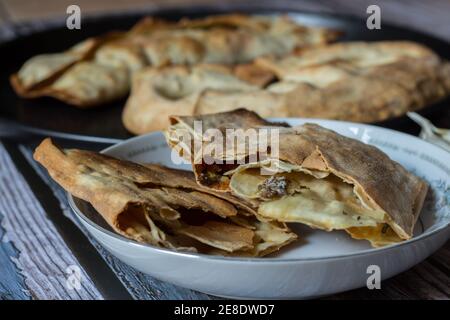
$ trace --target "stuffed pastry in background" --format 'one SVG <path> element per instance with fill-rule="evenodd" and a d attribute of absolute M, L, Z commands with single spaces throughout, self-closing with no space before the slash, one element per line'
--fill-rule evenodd
<path fill-rule="evenodd" d="M 156 130 L 162 130 L 167 121 L 162 118 L 167 114 L 188 115 L 197 115 L 230 111 L 242 107 L 258 113 L 261 117 L 295 117 L 333 119 L 360 122 L 376 122 L 400 116 L 411 110 L 416 110 L 436 102 L 450 95 L 450 64 L 428 48 L 417 43 L 402 41 L 380 41 L 371 43 L 363 42 L 339 43 L 304 49 L 297 53 L 280 58 L 274 57 L 261 57 L 245 68 L 246 73 L 234 73 L 226 69 L 219 70 L 217 66 L 174 67 L 169 66 L 158 70 L 147 68 L 137 73 L 132 84 L 132 89 L 123 113 L 123 123 L 131 133 L 140 134 Z M 254 79 L 262 79 L 258 83 Z"/>
<path fill-rule="evenodd" d="M 98 106 L 125 97 L 129 92 L 132 76 L 138 71 L 147 66 L 156 68 L 168 65 L 194 65 L 200 63 L 209 63 L 231 65 L 250 63 L 254 58 L 264 55 L 280 57 L 296 49 L 323 44 L 335 39 L 338 34 L 334 31 L 321 28 L 301 26 L 287 17 L 269 17 L 231 14 L 197 19 L 185 19 L 175 22 L 152 18 L 144 18 L 128 32 L 115 32 L 89 39 L 64 52 L 38 55 L 29 59 L 16 74 L 11 75 L 11 82 L 17 94 L 25 98 L 48 96 L 81 108 L 88 108 Z"/>
<path fill-rule="evenodd" d="M 235 68 L 226 66 L 206 64 L 202 64 L 191 67 L 185 66 L 172 66 L 161 68 L 147 68 L 141 71 L 134 76 L 130 95 L 125 105 L 122 116 L 122 122 L 129 131 L 135 134 L 142 134 L 153 131 L 165 129 L 169 124 L 169 116 L 173 114 L 188 115 L 207 113 L 209 109 L 203 102 L 207 102 L 207 95 L 214 92 L 223 93 L 230 96 L 237 93 L 240 98 L 240 103 L 247 105 L 247 101 L 243 96 L 245 92 L 250 98 L 261 90 L 265 84 L 273 79 L 273 73 L 264 70 L 252 64 L 241 65 Z M 264 114 L 274 116 L 278 114 L 273 99 L 267 99 L 260 109 Z M 225 103 L 221 105 L 225 108 L 231 103 Z M 234 109 L 231 107 L 226 110 Z"/>

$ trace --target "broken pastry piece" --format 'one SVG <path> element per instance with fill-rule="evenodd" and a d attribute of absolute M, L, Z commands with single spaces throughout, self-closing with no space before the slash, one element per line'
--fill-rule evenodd
<path fill-rule="evenodd" d="M 325 29 L 301 26 L 286 17 L 275 18 L 241 15 L 224 15 L 197 19 L 183 19 L 177 23 L 151 18 L 146 18 L 139 22 L 129 32 L 115 32 L 87 40 L 62 53 L 44 54 L 30 58 L 17 73 L 11 76 L 11 82 L 18 95 L 25 98 L 48 96 L 81 108 L 87 108 L 96 106 L 125 97 L 129 91 L 133 74 L 147 66 L 156 67 L 171 65 L 194 65 L 200 63 L 210 63 L 232 65 L 250 63 L 254 58 L 267 54 L 278 56 L 286 54 L 296 49 L 308 46 L 322 44 L 337 38 L 337 32 Z M 257 77 L 251 76 L 258 82 Z"/>
<path fill-rule="evenodd" d="M 257 214 L 267 219 L 280 222 L 299 222 L 323 230 L 344 230 L 356 239 L 366 239 L 375 247 L 394 243 L 412 238 L 414 226 L 421 210 L 428 187 L 424 181 L 412 174 L 377 148 L 338 134 L 315 124 L 309 124 L 288 128 L 269 123 L 254 113 L 240 108 L 236 111 L 192 117 L 178 116 L 171 117 L 172 125 L 168 128 L 166 135 L 169 145 L 192 162 L 197 181 L 202 186 L 221 192 L 230 192 L 257 207 Z M 269 138 L 267 148 L 254 148 L 262 141 L 254 138 L 243 139 L 235 145 L 224 143 L 229 138 L 209 139 L 193 129 L 194 121 L 202 121 L 202 132 L 215 128 L 225 133 L 228 128 L 276 130 L 278 145 L 273 145 Z M 186 135 L 197 141 L 203 150 L 214 150 L 213 154 L 200 153 L 193 149 L 194 143 L 186 143 Z M 278 152 L 272 157 L 275 147 Z"/>
<path fill-rule="evenodd" d="M 237 256 L 262 256 L 274 252 L 297 238 L 283 223 L 266 222 L 262 219 L 257 219 L 252 208 L 244 201 L 229 194 L 216 192 L 197 185 L 192 173 L 150 164 L 140 165 L 93 152 L 73 149 L 64 151 L 55 146 L 50 139 L 45 139 L 36 150 L 33 157 L 46 168 L 53 179 L 74 196 L 89 202 L 116 232 L 130 239 L 160 247 L 204 253 Z"/>

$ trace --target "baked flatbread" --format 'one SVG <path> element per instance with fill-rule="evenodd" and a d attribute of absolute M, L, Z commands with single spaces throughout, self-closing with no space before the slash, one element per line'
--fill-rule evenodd
<path fill-rule="evenodd" d="M 242 15 L 225 15 L 209 17 L 204 19 L 183 19 L 177 23 L 146 17 L 127 32 L 116 32 L 90 39 L 62 53 L 46 54 L 36 56 L 28 60 L 18 72 L 11 76 L 11 82 L 16 92 L 21 96 L 27 98 L 50 96 L 81 108 L 94 107 L 124 97 L 129 91 L 132 75 L 147 66 L 158 67 L 169 65 L 194 65 L 200 63 L 211 63 L 232 65 L 249 63 L 255 58 L 266 54 L 281 56 L 299 48 L 326 43 L 336 38 L 337 32 L 325 29 L 301 26 L 286 17 L 273 18 Z M 251 79 L 258 81 L 253 75 Z"/>
<path fill-rule="evenodd" d="M 315 124 L 309 124 L 288 128 L 269 123 L 252 112 L 242 109 L 231 112 L 191 117 L 171 117 L 172 124 L 166 132 L 168 143 L 176 151 L 192 162 L 197 181 L 201 185 L 217 191 L 228 192 L 252 202 L 259 216 L 281 222 L 297 222 L 328 231 L 335 230 L 346 230 L 353 238 L 369 240 L 373 246 L 380 246 L 411 238 L 416 221 L 421 210 L 428 186 L 423 180 L 412 174 L 377 148 L 338 134 Z M 228 128 L 240 128 L 241 140 L 232 144 L 234 136 L 226 136 L 222 139 L 212 139 L 194 130 L 194 121 L 202 121 L 202 130 L 217 129 L 224 134 Z M 269 130 L 271 134 L 276 132 L 278 139 L 268 140 L 262 149 L 260 136 L 251 136 L 249 129 Z M 197 144 L 187 143 L 189 135 Z M 199 153 L 195 145 L 202 147 Z"/>
<path fill-rule="evenodd" d="M 168 168 L 152 164 L 140 165 L 93 152 L 73 149 L 69 150 L 62 150 L 55 146 L 50 139 L 45 139 L 35 151 L 34 158 L 46 168 L 52 178 L 71 194 L 90 203 L 116 232 L 133 240 L 161 247 L 205 253 L 238 256 L 261 256 L 271 253 L 297 238 L 283 223 L 275 223 L 256 218 L 253 209 L 244 201 L 226 193 L 219 193 L 202 187 L 197 184 L 192 173 Z"/>
<path fill-rule="evenodd" d="M 123 121 L 128 130 L 136 134 L 162 129 L 166 122 L 159 119 L 167 114 L 190 115 L 197 115 L 229 111 L 244 107 L 259 114 L 263 117 L 295 117 L 322 118 L 362 122 L 375 122 L 402 115 L 411 110 L 416 110 L 450 95 L 450 64 L 440 60 L 438 56 L 427 48 L 415 43 L 399 41 L 370 43 L 354 42 L 335 44 L 301 50 L 300 53 L 279 59 L 273 58 L 258 58 L 256 62 L 229 76 L 227 84 L 216 85 L 211 81 L 204 81 L 202 85 L 196 85 L 195 94 L 185 88 L 192 88 L 198 71 L 194 68 L 185 70 L 186 76 L 182 78 L 177 76 L 179 69 L 175 67 L 167 67 L 157 72 L 152 70 L 144 71 L 139 79 L 133 83 L 132 91 L 124 111 Z M 156 92 L 153 88 L 176 87 L 179 94 L 169 97 L 164 96 L 163 92 Z M 161 81 L 161 78 L 170 79 L 176 77 L 178 79 L 172 83 Z M 254 84 L 253 88 L 246 85 L 239 85 L 242 80 Z M 255 81 L 261 73 L 261 83 Z"/>

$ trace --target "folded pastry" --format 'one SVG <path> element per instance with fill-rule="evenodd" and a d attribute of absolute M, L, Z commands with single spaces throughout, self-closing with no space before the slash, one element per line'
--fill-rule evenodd
<path fill-rule="evenodd" d="M 272 92 L 284 95 L 286 106 L 290 116 L 335 119 L 363 122 L 375 122 L 404 114 L 408 111 L 416 110 L 450 95 L 450 63 L 441 59 L 430 49 L 420 44 L 406 41 L 381 41 L 379 42 L 353 42 L 339 43 L 301 50 L 298 54 L 290 55 L 281 59 L 264 57 L 256 59 L 256 64 L 275 73 L 281 81 L 268 89 Z"/>
<path fill-rule="evenodd" d="M 440 60 L 438 56 L 427 48 L 411 42 L 394 41 L 369 43 L 355 42 L 328 45 L 316 48 L 304 49 L 296 55 L 290 55 L 282 59 L 260 58 L 246 68 L 247 73 L 223 71 L 210 75 L 223 79 L 223 73 L 227 72 L 227 83 L 217 83 L 205 77 L 203 82 L 198 80 L 199 67 L 182 69 L 184 76 L 180 76 L 180 68 L 168 67 L 159 71 L 151 70 L 143 71 L 132 84 L 132 91 L 124 110 L 123 121 L 128 130 L 137 135 L 162 128 L 167 123 L 159 118 L 168 114 L 189 115 L 197 115 L 229 111 L 243 107 L 256 112 L 263 117 L 297 117 L 322 118 L 364 122 L 375 122 L 402 115 L 411 110 L 415 110 L 446 97 L 450 94 L 450 64 Z M 176 90 L 177 94 L 168 95 L 164 93 L 170 90 Z M 253 84 L 253 86 L 241 85 L 242 81 Z M 257 84 L 255 80 L 259 74 L 262 80 Z M 166 79 L 177 79 L 170 82 Z"/>
<path fill-rule="evenodd" d="M 135 71 L 146 64 L 145 58 L 139 56 L 135 51 L 136 46 L 125 45 L 125 33 L 112 33 L 102 37 L 89 39 L 63 53 L 45 54 L 34 57 L 27 61 L 17 74 L 11 76 L 12 86 L 19 95 L 26 98 L 32 98 L 45 96 L 52 97 L 81 108 L 86 108 L 106 103 L 125 96 L 129 91 L 131 75 Z"/>
<path fill-rule="evenodd" d="M 346 230 L 353 238 L 369 240 L 373 246 L 381 246 L 412 238 L 416 221 L 421 210 L 428 186 L 423 180 L 412 174 L 377 148 L 354 139 L 348 138 L 315 124 L 306 124 L 290 128 L 267 122 L 254 113 L 243 109 L 230 112 L 191 117 L 187 116 L 171 116 L 171 124 L 166 133 L 168 143 L 177 152 L 192 162 L 195 175 L 198 183 L 212 190 L 229 192 L 251 203 L 256 209 L 259 216 L 278 222 L 297 222 L 328 231 L 335 230 Z M 203 134 L 214 128 L 225 135 L 221 139 Z M 229 128 L 239 128 L 240 140 L 226 134 Z M 252 136 L 251 129 L 270 134 L 268 139 Z M 195 130 L 195 121 L 200 121 L 202 131 Z M 276 139 L 269 138 L 276 134 Z"/>
<path fill-rule="evenodd" d="M 326 43 L 336 38 L 337 33 L 327 29 L 301 26 L 286 17 L 275 18 L 241 15 L 224 15 L 192 20 L 184 19 L 178 22 L 172 22 L 150 18 L 143 19 L 128 32 L 116 32 L 90 39 L 62 53 L 46 54 L 36 56 L 28 60 L 17 73 L 11 76 L 11 82 L 16 92 L 22 97 L 29 98 L 49 96 L 82 108 L 92 107 L 124 97 L 129 91 L 132 74 L 146 66 L 159 67 L 166 65 L 208 63 L 227 64 L 231 65 L 247 63 L 257 57 L 268 54 L 276 56 L 281 56 L 299 48 Z"/>
<path fill-rule="evenodd" d="M 135 134 L 141 134 L 151 131 L 162 130 L 168 126 L 168 117 L 173 114 L 192 115 L 201 112 L 203 108 L 203 96 L 208 92 L 216 90 L 231 95 L 235 92 L 254 92 L 258 90 L 260 84 L 255 84 L 257 76 L 262 74 L 267 80 L 270 76 L 256 69 L 251 65 L 242 66 L 236 69 L 218 65 L 205 65 L 201 64 L 193 67 L 183 66 L 173 66 L 161 68 L 147 68 L 136 74 L 133 79 L 131 93 L 124 108 L 122 117 L 124 126 L 131 132 Z"/>
<path fill-rule="evenodd" d="M 253 209 L 244 201 L 226 193 L 219 193 L 196 184 L 193 174 L 189 172 L 166 168 L 155 164 L 140 165 L 93 152 L 73 149 L 69 150 L 62 150 L 55 146 L 50 139 L 45 139 L 36 150 L 33 157 L 46 168 L 52 178 L 71 194 L 90 203 L 116 232 L 133 240 L 161 247 L 205 253 L 238 256 L 262 256 L 275 251 L 296 239 L 296 235 L 289 230 L 283 223 L 268 222 L 255 216 Z"/>
<path fill-rule="evenodd" d="M 151 65 L 156 66 L 161 66 L 169 64 L 195 64 L 199 63 L 232 64 L 247 63 L 260 56 L 267 55 L 282 56 L 298 48 L 323 44 L 335 39 L 338 34 L 334 31 L 321 28 L 301 26 L 285 16 L 275 17 L 252 16 L 237 14 L 213 16 L 199 19 L 183 19 L 177 24 L 154 31 L 153 19 L 141 21 L 133 30 L 143 36 L 139 39 Z"/>

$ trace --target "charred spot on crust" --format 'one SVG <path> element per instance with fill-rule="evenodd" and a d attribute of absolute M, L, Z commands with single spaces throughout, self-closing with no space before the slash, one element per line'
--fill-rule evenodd
<path fill-rule="evenodd" d="M 287 194 L 287 190 L 288 182 L 284 176 L 271 176 L 271 177 L 267 179 L 262 183 L 258 185 L 258 189 L 260 193 L 261 197 L 268 199 L 275 197 L 279 197 Z"/>

